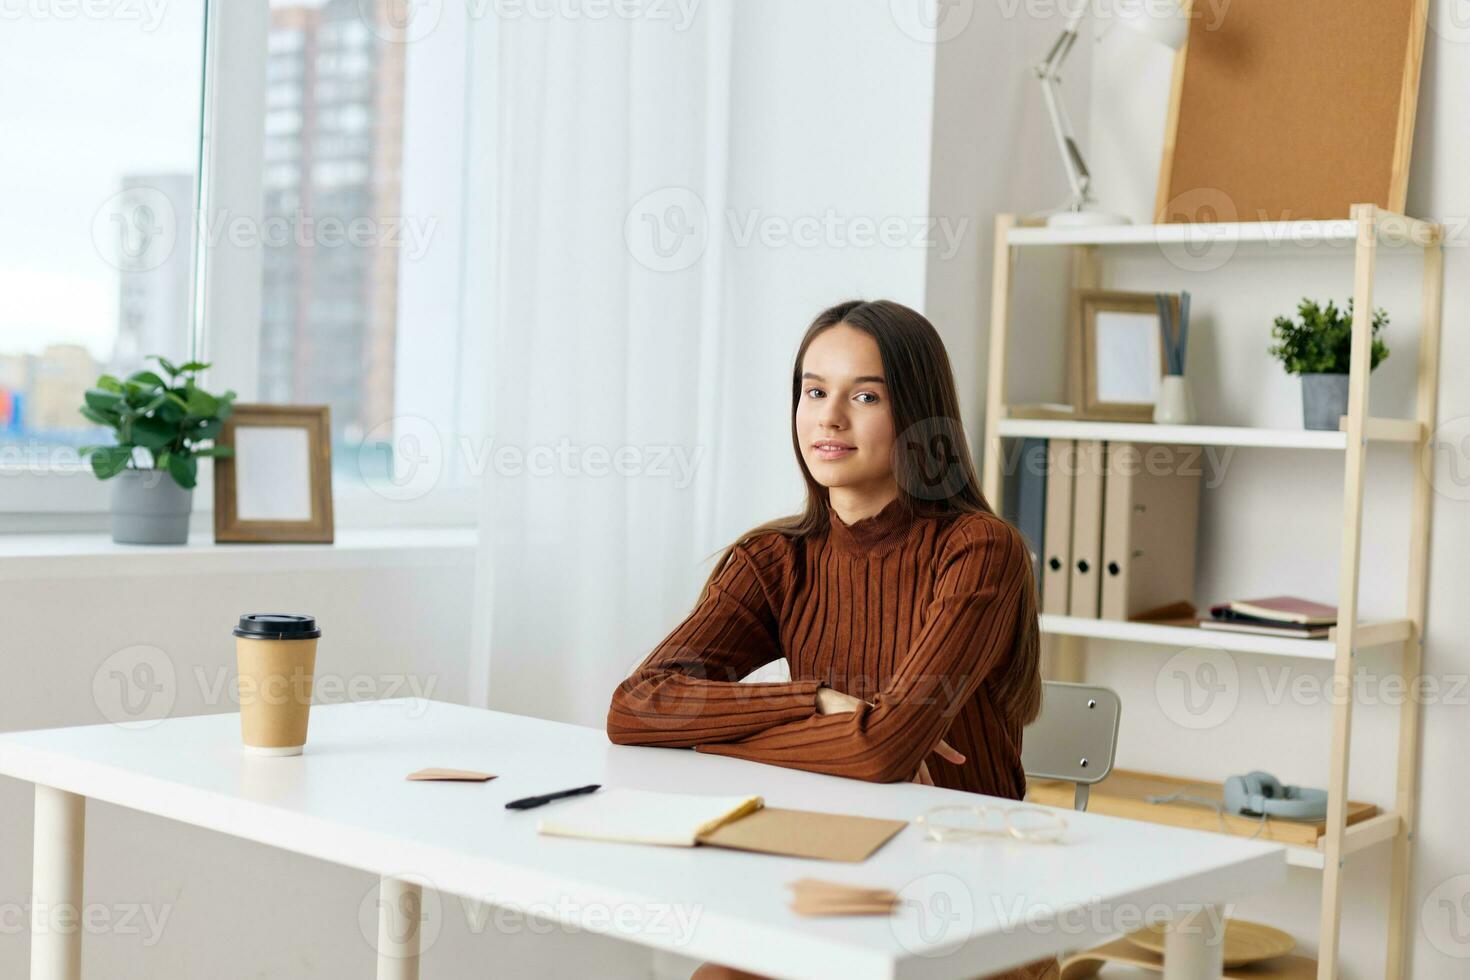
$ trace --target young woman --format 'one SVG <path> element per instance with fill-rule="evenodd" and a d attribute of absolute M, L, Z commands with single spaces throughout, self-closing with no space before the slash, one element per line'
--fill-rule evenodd
<path fill-rule="evenodd" d="M 1019 532 L 993 512 L 982 496 L 961 427 L 954 381 L 942 340 L 925 317 L 894 302 L 845 302 L 818 315 L 799 345 L 792 381 L 792 437 L 808 493 L 804 512 L 747 531 L 721 555 L 693 611 L 614 692 L 606 726 L 614 743 L 677 747 L 877 782 L 908 780 L 1020 800 L 1026 788 L 1020 758 L 1022 729 L 1038 714 L 1041 688 L 1036 593 L 1028 551 Z M 784 658 L 790 666 L 789 682 L 740 683 L 755 668 Z M 1056 960 L 1048 959 L 1001 975 L 1016 979 L 1056 976 Z M 696 979 L 749 976 L 706 963 Z"/>

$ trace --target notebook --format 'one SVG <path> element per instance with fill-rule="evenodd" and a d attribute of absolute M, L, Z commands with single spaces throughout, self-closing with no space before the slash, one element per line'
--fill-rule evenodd
<path fill-rule="evenodd" d="M 1287 625 L 1335 625 L 1337 612 L 1335 607 L 1292 596 L 1273 596 L 1246 600 L 1234 600 L 1211 607 L 1211 613 L 1216 619 L 1235 620 L 1250 620 Z"/>
<path fill-rule="evenodd" d="M 727 848 L 811 859 L 860 863 L 906 826 L 906 821 L 770 807 L 763 807 L 748 815 L 722 824 L 713 830 L 700 835 L 698 843 Z"/>
<path fill-rule="evenodd" d="M 538 832 L 542 834 L 624 842 L 693 847 L 701 835 L 763 806 L 761 796 L 703 796 L 611 787 L 589 795 L 581 800 L 558 807 L 538 823 Z"/>
<path fill-rule="evenodd" d="M 732 849 L 832 861 L 861 862 L 906 826 L 906 821 L 767 807 L 760 796 L 705 796 L 616 788 L 602 790 L 574 803 L 567 804 L 537 823 L 540 834 L 609 841 L 691 847 L 700 844 Z"/>
<path fill-rule="evenodd" d="M 1332 627 L 1327 625 L 1307 627 L 1302 626 L 1278 625 L 1252 621 L 1216 620 L 1202 620 L 1197 623 L 1202 629 L 1230 632 L 1309 639 L 1325 638 L 1329 636 Z"/>

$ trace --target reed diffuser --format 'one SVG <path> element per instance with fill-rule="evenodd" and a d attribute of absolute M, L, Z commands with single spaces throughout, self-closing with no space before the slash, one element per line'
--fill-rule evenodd
<path fill-rule="evenodd" d="M 1177 325 L 1173 321 L 1173 305 L 1166 294 L 1156 294 L 1155 298 L 1159 315 L 1162 348 L 1165 356 L 1166 372 L 1161 379 L 1153 415 L 1153 422 L 1165 424 L 1192 424 L 1195 420 L 1192 397 L 1184 372 L 1188 334 L 1190 295 L 1186 290 L 1179 294 Z"/>

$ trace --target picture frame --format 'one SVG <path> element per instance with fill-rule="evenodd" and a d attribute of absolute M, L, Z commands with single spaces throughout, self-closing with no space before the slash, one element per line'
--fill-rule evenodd
<path fill-rule="evenodd" d="M 330 410 L 328 406 L 239 404 L 224 422 L 218 443 L 232 447 L 234 455 L 215 459 L 215 542 L 220 543 L 333 543 L 334 531 L 331 466 Z"/>
<path fill-rule="evenodd" d="M 1094 289 L 1076 289 L 1073 294 L 1071 337 L 1073 375 L 1069 382 L 1077 419 L 1151 422 L 1162 376 L 1167 372 L 1167 360 L 1161 334 L 1158 306 L 1155 293 Z M 1176 323 L 1179 317 L 1180 295 L 1166 294 Z"/>

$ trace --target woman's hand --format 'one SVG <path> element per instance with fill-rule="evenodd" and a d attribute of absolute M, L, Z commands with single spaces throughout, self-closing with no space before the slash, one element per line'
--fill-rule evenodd
<path fill-rule="evenodd" d="M 822 687 L 817 690 L 816 701 L 816 707 L 819 714 L 825 715 L 846 712 L 854 712 L 861 705 L 870 703 L 842 692 L 830 687 Z"/>
<path fill-rule="evenodd" d="M 937 744 L 932 753 L 955 765 L 963 764 L 966 760 L 966 756 L 955 749 L 945 741 L 941 740 Z M 915 775 L 910 781 L 925 785 L 935 785 L 930 774 L 925 760 L 921 762 Z"/>

